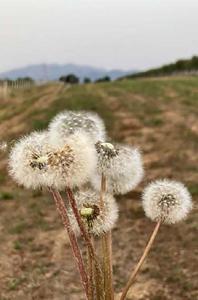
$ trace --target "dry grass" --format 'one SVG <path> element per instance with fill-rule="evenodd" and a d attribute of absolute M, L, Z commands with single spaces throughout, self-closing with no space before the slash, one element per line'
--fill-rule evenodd
<path fill-rule="evenodd" d="M 145 218 L 141 207 L 140 192 L 147 182 L 158 177 L 165 177 L 174 178 L 185 182 L 192 192 L 195 204 L 194 210 L 186 222 L 173 227 L 166 226 L 162 227 L 152 252 L 134 286 L 129 295 L 129 299 L 138 300 L 190 300 L 198 298 L 197 281 L 197 227 L 198 223 L 196 218 L 198 193 L 197 183 L 198 179 L 197 166 L 197 145 L 198 125 L 197 120 L 198 104 L 198 78 L 167 78 L 165 79 L 129 80 L 104 84 L 78 86 L 67 89 L 63 86 L 58 84 L 35 87 L 22 91 L 17 91 L 6 100 L 1 101 L 0 120 L 0 132 L 1 138 L 6 139 L 12 144 L 13 139 L 33 129 L 39 129 L 45 127 L 53 115 L 62 109 L 86 109 L 97 111 L 106 121 L 110 136 L 120 141 L 139 146 L 143 152 L 146 172 L 145 180 L 136 191 L 118 199 L 120 208 L 120 219 L 113 233 L 115 282 L 117 293 L 125 282 L 131 268 L 138 259 L 153 227 L 152 223 Z M 1 215 L 0 224 L 0 300 L 12 299 L 21 300 L 37 299 L 56 300 L 79 300 L 84 299 L 69 247 L 68 240 L 63 230 L 51 199 L 46 193 L 26 191 L 15 186 L 8 177 L 6 173 L 6 154 L 0 154 L 0 211 Z"/>

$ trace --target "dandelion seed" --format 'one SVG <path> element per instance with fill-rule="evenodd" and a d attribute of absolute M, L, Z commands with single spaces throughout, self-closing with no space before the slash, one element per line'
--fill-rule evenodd
<path fill-rule="evenodd" d="M 57 115 L 52 121 L 49 126 L 49 133 L 52 144 L 59 145 L 65 143 L 68 137 L 69 136 L 77 132 L 81 131 L 85 132 L 90 136 L 94 143 L 99 140 L 105 140 L 105 127 L 103 122 L 97 114 L 86 112 L 82 112 L 66 111 Z"/>
<path fill-rule="evenodd" d="M 109 143 L 97 142 L 96 145 L 96 149 L 98 156 L 98 162 L 97 166 L 98 174 L 92 178 L 92 183 L 96 189 L 100 189 L 100 178 L 103 173 L 107 180 L 107 188 L 108 192 L 115 194 L 123 194 L 128 192 L 136 187 L 142 179 L 144 173 L 143 168 L 141 156 L 140 152 L 136 149 L 128 146 L 116 145 L 115 146 Z"/>
<path fill-rule="evenodd" d="M 192 208 L 191 196 L 186 187 L 182 183 L 165 179 L 164 180 L 160 180 L 153 182 L 146 187 L 143 194 L 143 206 L 145 213 L 147 217 L 154 221 L 161 221 L 168 224 L 172 224 L 180 221 L 185 218 Z"/>
<path fill-rule="evenodd" d="M 107 232 L 112 229 L 116 222 L 118 217 L 118 207 L 116 202 L 112 195 L 108 194 L 105 194 L 104 199 L 104 207 L 102 210 L 100 207 L 100 202 L 98 194 L 94 191 L 89 189 L 83 192 L 77 192 L 75 196 L 79 211 L 84 223 L 86 226 L 88 231 L 95 235 L 99 235 Z M 79 235 L 80 231 L 78 225 L 71 209 L 69 209 L 69 214 L 74 231 Z"/>

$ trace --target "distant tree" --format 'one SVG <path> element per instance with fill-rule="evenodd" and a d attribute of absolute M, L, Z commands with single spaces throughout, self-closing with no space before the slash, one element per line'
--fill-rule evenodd
<path fill-rule="evenodd" d="M 174 66 L 174 69 L 178 72 L 184 71 L 186 68 L 186 62 L 183 60 L 180 60 L 176 61 L 176 62 Z"/>
<path fill-rule="evenodd" d="M 193 56 L 191 61 L 192 65 L 192 69 L 194 69 L 198 70 L 198 56 Z"/>
<path fill-rule="evenodd" d="M 184 59 L 176 61 L 175 63 L 168 64 L 156 69 L 152 69 L 147 71 L 134 74 L 127 76 L 129 78 L 139 78 L 143 77 L 160 76 L 167 76 L 171 75 L 175 73 L 180 73 L 180 74 L 188 72 L 191 73 L 195 72 L 195 74 L 198 70 L 198 56 L 194 56 L 190 59 L 188 59 L 184 60 Z M 122 80 L 124 78 L 123 76 Z"/>
<path fill-rule="evenodd" d="M 23 79 L 23 80 L 30 83 L 34 83 L 34 80 L 30 77 L 25 77 L 21 79 Z"/>
<path fill-rule="evenodd" d="M 79 78 L 73 74 L 69 74 L 65 76 L 61 76 L 59 79 L 59 81 L 64 82 L 66 84 L 78 84 L 79 82 Z"/>
<path fill-rule="evenodd" d="M 84 78 L 84 83 L 86 84 L 87 83 L 91 83 L 91 79 L 87 77 Z"/>
<path fill-rule="evenodd" d="M 102 77 L 98 79 L 95 81 L 96 83 L 103 82 L 110 82 L 111 80 L 112 79 L 108 76 L 103 76 L 105 77 Z"/>

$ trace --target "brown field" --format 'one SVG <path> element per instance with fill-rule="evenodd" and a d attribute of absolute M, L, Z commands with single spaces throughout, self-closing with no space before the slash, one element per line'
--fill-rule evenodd
<path fill-rule="evenodd" d="M 128 299 L 139 300 L 193 300 L 198 299 L 198 222 L 197 217 L 198 185 L 197 153 L 198 139 L 198 78 L 194 77 L 178 78 L 126 80 L 120 82 L 82 85 L 67 88 L 59 84 L 51 84 L 14 91 L 10 91 L 6 99 L 0 99 L 0 140 L 6 140 L 11 146 L 15 139 L 33 129 L 42 129 L 46 127 L 50 119 L 58 112 L 64 109 L 80 109 L 96 111 L 104 118 L 110 137 L 117 141 L 138 146 L 141 150 L 144 158 L 145 170 L 145 179 L 136 190 L 118 199 L 120 211 L 120 218 L 113 232 L 114 280 L 117 294 L 121 289 L 126 281 L 130 271 L 137 261 L 153 228 L 154 224 L 144 216 L 141 204 L 141 192 L 144 186 L 152 179 L 167 177 L 182 181 L 188 186 L 193 196 L 194 206 L 193 211 L 185 222 L 172 226 L 162 226 L 153 248 L 134 286 L 130 291 Z M 1 152 L 0 157 L 0 300 L 31 300 L 35 299 L 56 300 L 79 300 L 84 299 L 79 279 L 70 250 L 68 238 L 64 231 L 51 198 L 46 192 L 28 191 L 16 186 L 8 176 L 6 171 L 7 153 Z"/>

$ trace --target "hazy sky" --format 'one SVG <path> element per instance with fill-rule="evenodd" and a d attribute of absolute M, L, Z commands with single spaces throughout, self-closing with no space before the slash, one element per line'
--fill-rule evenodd
<path fill-rule="evenodd" d="M 137 69 L 143 69 L 169 62 L 181 57 L 189 57 L 198 53 L 198 0 L 0 0 L 0 71 L 36 63 L 66 63 L 70 62 L 108 68 Z"/>

